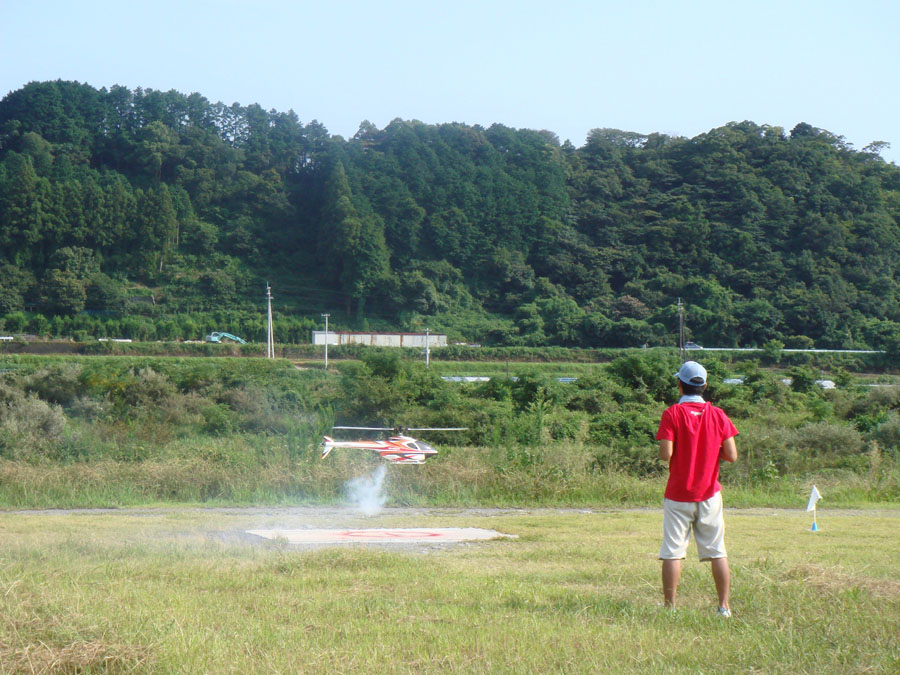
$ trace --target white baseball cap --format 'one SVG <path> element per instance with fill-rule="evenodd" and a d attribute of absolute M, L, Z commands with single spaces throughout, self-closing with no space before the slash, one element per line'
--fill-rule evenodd
<path fill-rule="evenodd" d="M 682 365 L 676 375 L 682 382 L 689 385 L 700 386 L 707 384 L 707 372 L 705 368 L 695 361 L 685 361 Z"/>

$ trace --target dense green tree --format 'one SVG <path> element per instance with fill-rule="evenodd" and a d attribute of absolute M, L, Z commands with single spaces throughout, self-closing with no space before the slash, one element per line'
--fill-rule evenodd
<path fill-rule="evenodd" d="M 88 277 L 85 289 L 85 308 L 90 310 L 111 311 L 120 309 L 124 300 L 124 294 L 121 284 L 102 272 L 97 272 Z"/>
<path fill-rule="evenodd" d="M 177 229 L 177 217 L 169 188 L 164 184 L 157 188 L 137 192 L 136 221 L 134 225 L 135 250 L 139 252 L 144 270 L 148 272 L 153 270 L 162 271 L 174 248 Z"/>
<path fill-rule="evenodd" d="M 86 298 L 85 284 L 75 273 L 64 270 L 55 269 L 49 271 L 42 283 L 42 288 L 44 295 L 44 305 L 49 313 L 53 315 L 72 315 L 84 310 Z"/>
<path fill-rule="evenodd" d="M 318 247 L 322 268 L 336 279 L 342 292 L 346 293 L 348 314 L 350 300 L 356 300 L 361 311 L 367 296 L 373 292 L 377 284 L 387 276 L 389 256 L 383 233 L 383 229 L 372 214 L 358 212 L 353 200 L 343 164 L 338 161 L 326 186 L 326 205 L 323 211 Z"/>
<path fill-rule="evenodd" d="M 34 276 L 28 271 L 11 264 L 2 264 L 0 268 L 0 316 L 20 311 L 24 308 L 25 296 L 35 283 Z"/>
<path fill-rule="evenodd" d="M 9 259 L 20 266 L 31 267 L 38 267 L 44 263 L 45 246 L 43 244 L 45 218 L 43 200 L 47 185 L 38 176 L 30 157 L 12 153 L 3 159 L 2 173 L 0 171 L 0 247 Z"/>

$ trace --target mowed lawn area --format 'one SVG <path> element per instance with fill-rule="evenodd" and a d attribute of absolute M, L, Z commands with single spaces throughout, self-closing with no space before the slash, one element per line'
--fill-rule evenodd
<path fill-rule="evenodd" d="M 733 619 L 718 619 L 708 565 L 697 562 L 693 544 L 685 564 L 676 613 L 660 608 L 658 548 L 662 517 L 660 510 L 584 510 L 386 509 L 369 518 L 352 510 L 303 508 L 220 509 L 172 509 L 0 512 L 0 672 L 295 673 L 532 673 L 667 672 L 894 673 L 900 671 L 900 510 L 818 511 L 818 532 L 810 532 L 811 515 L 803 510 L 727 509 L 725 518 L 733 577 Z M 436 545 L 341 545 L 299 548 L 245 534 L 248 529 L 309 528 L 478 527 L 518 536 L 483 542 Z"/>

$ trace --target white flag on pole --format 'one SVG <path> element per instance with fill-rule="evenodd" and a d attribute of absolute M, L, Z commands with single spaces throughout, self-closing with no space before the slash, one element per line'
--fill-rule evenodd
<path fill-rule="evenodd" d="M 813 485 L 807 508 L 807 511 L 814 511 L 816 507 L 816 504 L 821 497 L 821 496 L 815 485 Z"/>

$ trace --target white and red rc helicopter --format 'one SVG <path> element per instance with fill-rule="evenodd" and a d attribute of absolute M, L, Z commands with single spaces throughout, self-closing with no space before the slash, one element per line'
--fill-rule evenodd
<path fill-rule="evenodd" d="M 332 429 L 367 431 L 393 431 L 395 435 L 383 440 L 337 441 L 328 436 L 324 436 L 321 458 L 324 459 L 335 448 L 344 448 L 369 449 L 374 451 L 385 460 L 398 464 L 424 464 L 426 459 L 439 453 L 434 447 L 427 443 L 409 436 L 406 432 L 421 431 L 460 431 L 468 428 L 424 428 L 336 426 Z"/>

